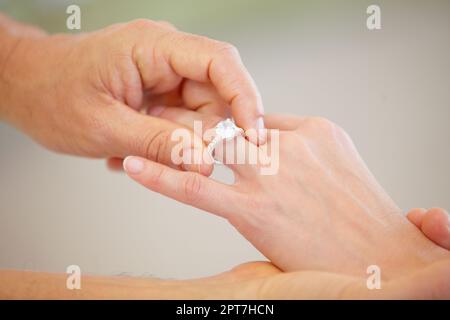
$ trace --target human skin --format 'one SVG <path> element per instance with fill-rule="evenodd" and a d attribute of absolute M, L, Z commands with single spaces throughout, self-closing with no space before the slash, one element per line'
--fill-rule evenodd
<path fill-rule="evenodd" d="M 170 133 L 181 125 L 151 115 L 151 109 L 161 104 L 186 108 L 205 114 L 209 112 L 223 116 L 231 114 L 242 127 L 257 130 L 263 129 L 263 107 L 259 93 L 253 81 L 243 64 L 236 49 L 230 44 L 178 31 L 168 23 L 143 20 L 113 25 L 99 31 L 74 35 L 63 34 L 49 35 L 34 27 L 21 24 L 0 14 L 0 119 L 9 122 L 49 149 L 59 152 L 88 157 L 121 158 L 133 154 L 173 166 L 170 157 L 171 144 Z M 212 168 L 210 164 L 181 167 L 208 175 Z M 191 152 L 200 152 L 204 146 L 201 140 L 193 136 L 200 143 L 184 146 Z M 252 143 L 264 143 L 255 137 Z M 142 110 L 150 111 L 145 115 Z"/>
<path fill-rule="evenodd" d="M 170 149 L 168 134 L 180 126 L 173 121 L 169 122 L 153 117 L 159 104 L 172 105 L 197 110 L 198 115 L 228 115 L 228 104 L 235 105 L 233 114 L 242 127 L 261 127 L 262 122 L 241 120 L 238 106 L 250 105 L 257 106 L 256 118 L 261 114 L 260 99 L 248 74 L 244 73 L 244 82 L 250 90 L 228 100 L 219 86 L 210 79 L 203 81 L 176 73 L 162 72 L 155 85 L 140 90 L 143 96 L 139 105 L 133 84 L 132 69 L 123 68 L 121 47 L 117 53 L 117 71 L 100 78 L 100 87 L 79 86 L 79 82 L 95 83 L 91 77 L 96 66 L 110 62 L 94 45 L 103 44 L 114 52 L 117 37 L 122 40 L 130 34 L 147 38 L 147 32 L 139 33 L 143 29 L 172 34 L 169 39 L 200 40 L 208 44 L 210 40 L 176 32 L 169 24 L 141 20 L 125 25 L 117 25 L 96 33 L 77 36 L 60 35 L 48 36 L 35 28 L 23 26 L 0 16 L 0 42 L 3 49 L 0 55 L 1 76 L 0 89 L 0 117 L 26 132 L 36 140 L 55 151 L 93 157 L 123 157 L 131 153 L 172 165 L 167 156 Z M 0 271 L 1 297 L 140 297 L 144 298 L 183 297 L 272 297 L 276 298 L 327 297 L 414 297 L 448 297 L 448 283 L 443 272 L 449 267 L 445 260 L 433 253 L 419 267 L 413 268 L 399 259 L 407 269 L 404 277 L 387 269 L 389 277 L 382 295 L 366 291 L 364 278 L 323 271 L 300 271 L 283 273 L 272 265 L 259 263 L 241 267 L 225 274 L 207 279 L 187 281 L 170 281 L 136 278 L 86 277 L 87 289 L 81 293 L 53 286 L 65 283 L 65 275 L 12 271 Z M 444 247 L 448 245 L 444 216 L 435 210 L 428 212 L 414 212 L 408 216 L 429 238 Z M 227 67 L 229 60 L 245 71 L 234 49 L 228 45 L 211 41 L 219 47 L 211 59 L 219 59 Z M 171 77 L 179 78 L 173 90 L 164 90 L 164 82 Z M 89 52 L 89 46 L 97 61 L 73 58 L 81 53 Z M 207 175 L 211 167 L 195 167 L 189 168 Z M 131 59 L 135 69 L 142 77 L 139 61 Z M 149 117 L 133 111 L 148 108 Z M 204 293 L 211 288 L 215 288 L 212 294 Z M 165 69 L 159 63 L 152 66 Z M 244 118 L 250 113 L 245 109 Z M 219 83 L 226 78 L 219 77 Z M 255 274 L 262 276 L 255 280 Z M 426 285 L 430 281 L 434 286 Z"/>
<path fill-rule="evenodd" d="M 450 279 L 448 275 L 450 260 L 430 264 L 422 269 L 391 280 L 383 280 L 380 289 L 368 289 L 366 283 L 367 277 L 362 278 L 335 273 L 307 270 L 292 272 L 283 272 L 268 262 L 254 262 L 241 265 L 221 274 L 206 278 L 190 280 L 166 280 L 140 277 L 108 276 L 81 276 L 81 290 L 69 290 L 66 286 L 67 274 L 46 273 L 8 270 L 0 270 L 0 299 L 450 299 Z"/>
<path fill-rule="evenodd" d="M 284 273 L 269 262 L 253 262 L 238 266 L 229 271 L 210 277 L 199 279 L 178 281 L 139 277 L 121 277 L 82 275 L 82 290 L 68 290 L 66 286 L 67 274 L 45 273 L 14 270 L 0 270 L 0 299 L 314 299 L 450 299 L 450 287 L 448 273 L 450 266 L 450 260 L 432 264 L 426 268 L 412 274 L 408 273 L 404 276 L 388 281 L 382 279 L 381 290 L 370 290 L 364 285 L 366 278 L 351 277 L 328 272 L 302 271 Z M 407 215 L 417 215 L 417 211 L 423 215 L 433 212 L 445 215 L 445 210 L 434 208 L 429 210 L 421 209 L 413 209 Z"/>
<path fill-rule="evenodd" d="M 236 182 L 232 185 L 226 185 L 194 173 L 180 172 L 138 157 L 127 158 L 124 167 L 130 177 L 150 189 L 180 201 L 216 214 L 226 219 L 277 267 L 286 272 L 301 270 L 312 270 L 345 274 L 360 277 L 365 276 L 368 265 L 377 265 L 381 268 L 384 280 L 395 279 L 402 275 L 422 270 L 432 264 L 450 258 L 450 253 L 429 240 L 412 224 L 405 218 L 401 211 L 377 182 L 364 163 L 348 135 L 336 125 L 323 118 L 303 118 L 279 115 L 266 116 L 266 127 L 280 129 L 280 168 L 277 174 L 269 176 L 260 175 L 258 166 L 247 164 L 229 166 L 234 172 Z M 168 107 L 160 116 L 188 125 L 196 119 L 202 120 L 198 115 L 188 111 L 179 112 Z"/>
<path fill-rule="evenodd" d="M 448 213 L 444 209 L 438 208 L 432 208 L 428 210 L 421 208 L 416 208 L 409 211 L 407 215 L 408 220 L 412 222 L 418 228 L 422 231 L 424 235 L 437 244 L 446 249 L 450 251 L 450 218 Z"/>
<path fill-rule="evenodd" d="M 7 120 L 49 148 L 57 151 L 96 157 L 110 157 L 107 164 L 114 169 L 123 164 L 121 158 L 129 154 L 140 155 L 176 167 L 169 159 L 170 147 L 170 132 L 177 127 L 173 122 L 162 121 L 153 110 L 157 110 L 159 105 L 173 105 L 193 109 L 202 114 L 223 117 L 229 115 L 229 108 L 223 97 L 230 95 L 235 96 L 233 114 L 241 126 L 249 128 L 256 117 L 262 113 L 262 104 L 258 92 L 234 48 L 228 44 L 178 32 L 170 24 L 141 20 L 126 24 L 113 26 L 95 33 L 79 36 L 59 35 L 50 37 L 37 28 L 20 24 L 0 14 L 0 119 Z M 193 60 L 191 65 L 180 64 L 178 73 L 168 67 L 165 59 L 140 68 L 141 61 L 135 57 L 130 57 L 130 48 L 137 37 L 144 33 L 148 42 L 143 51 L 164 49 L 164 44 L 150 40 L 164 33 L 167 38 L 175 40 L 166 50 L 169 57 L 178 50 L 185 55 L 177 58 L 191 59 L 196 50 L 203 50 L 210 66 L 215 66 L 214 60 L 223 65 L 223 69 L 216 70 L 216 81 L 192 81 L 204 68 L 204 61 Z M 422 209 L 416 209 L 408 216 L 431 240 L 450 250 L 450 232 L 446 225 L 447 214 L 434 209 L 427 213 Z M 185 166 L 181 169 L 198 171 L 206 175 L 210 174 L 211 166 L 204 164 L 199 166 Z M 136 76 L 143 72 L 153 74 L 144 78 L 141 90 L 133 85 L 137 83 Z M 127 109 L 138 109 L 147 108 L 151 116 L 143 116 Z M 95 70 L 106 66 L 111 69 L 101 71 L 98 78 L 92 79 Z M 235 88 L 227 88 L 227 82 L 236 84 Z M 110 51 L 101 56 L 101 50 Z M 123 44 L 115 39 L 126 40 Z M 128 56 L 132 61 L 125 63 Z"/>

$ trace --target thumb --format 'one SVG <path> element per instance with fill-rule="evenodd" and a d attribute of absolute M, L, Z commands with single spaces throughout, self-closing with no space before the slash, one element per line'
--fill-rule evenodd
<path fill-rule="evenodd" d="M 122 108 L 115 113 L 110 134 L 113 147 L 113 152 L 112 156 L 122 158 L 132 155 L 139 156 L 156 162 L 161 163 L 173 168 L 197 172 L 207 176 L 211 174 L 213 167 L 213 160 L 207 158 L 208 155 L 203 140 L 186 127 L 167 120 L 143 114 L 127 108 Z"/>

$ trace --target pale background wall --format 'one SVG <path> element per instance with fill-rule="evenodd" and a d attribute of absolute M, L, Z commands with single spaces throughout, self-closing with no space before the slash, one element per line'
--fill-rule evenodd
<path fill-rule="evenodd" d="M 81 4 L 83 30 L 91 30 L 119 21 L 125 21 L 140 17 L 169 20 L 181 29 L 228 41 L 236 45 L 261 90 L 267 112 L 283 111 L 301 115 L 322 115 L 340 124 L 350 133 L 374 174 L 402 208 L 440 206 L 450 208 L 450 153 L 449 149 L 450 89 L 450 1 L 381 1 L 383 30 L 370 33 L 365 27 L 366 9 L 371 1 L 137 1 L 112 1 L 0 0 L 0 10 L 20 19 L 38 24 L 50 31 L 65 31 L 65 6 L 70 3 Z M 224 221 L 198 210 L 168 200 L 137 185 L 122 175 L 108 172 L 102 161 L 87 160 L 53 154 L 36 145 L 23 135 L 5 124 L 0 124 L 0 268 L 12 268 L 64 272 L 68 264 L 79 264 L 85 273 L 151 275 L 173 278 L 187 278 L 213 274 L 243 262 L 263 257 Z"/>

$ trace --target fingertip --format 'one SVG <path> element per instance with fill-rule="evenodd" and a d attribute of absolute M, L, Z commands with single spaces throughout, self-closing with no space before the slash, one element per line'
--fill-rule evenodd
<path fill-rule="evenodd" d="M 406 215 L 407 219 L 417 227 L 420 228 L 422 224 L 423 218 L 426 212 L 426 209 L 422 208 L 412 208 Z"/>
<path fill-rule="evenodd" d="M 264 145 L 267 141 L 267 129 L 259 129 L 258 132 L 258 144 L 256 145 L 260 146 Z"/>
<path fill-rule="evenodd" d="M 423 233 L 431 240 L 444 247 L 450 250 L 450 222 L 449 217 L 445 210 L 437 208 L 434 208 L 427 211 L 424 216 L 421 228 Z"/>
<path fill-rule="evenodd" d="M 427 211 L 433 214 L 442 215 L 442 216 L 446 216 L 448 217 L 449 215 L 447 211 L 445 209 L 437 207 L 432 207 L 434 208 L 431 208 Z"/>
<path fill-rule="evenodd" d="M 128 156 L 124 159 L 123 163 L 123 167 L 126 173 L 130 175 L 136 175 L 141 173 L 144 169 L 144 161 L 142 158 L 135 156 Z"/>
<path fill-rule="evenodd" d="M 424 219 L 431 220 L 435 223 L 433 224 L 438 224 L 442 230 L 442 234 L 447 234 L 449 239 L 450 237 L 450 217 L 447 212 L 446 210 L 439 208 L 432 208 L 426 212 Z"/>
<path fill-rule="evenodd" d="M 425 214 L 427 211 L 427 209 L 423 208 L 414 208 L 410 209 L 407 213 L 407 216 L 419 216 Z"/>
<path fill-rule="evenodd" d="M 116 172 L 122 172 L 123 170 L 123 159 L 121 158 L 108 158 L 106 161 L 107 166 L 109 170 Z"/>
<path fill-rule="evenodd" d="M 266 144 L 267 138 L 267 131 L 265 128 L 264 120 L 263 117 L 258 117 L 256 120 L 247 127 L 244 126 L 245 130 L 246 128 L 245 134 L 249 141 L 257 146 Z"/>

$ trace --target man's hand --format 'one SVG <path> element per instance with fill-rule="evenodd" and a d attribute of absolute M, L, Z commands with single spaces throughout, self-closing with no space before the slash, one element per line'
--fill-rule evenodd
<path fill-rule="evenodd" d="M 0 16 L 0 43 L 2 44 L 0 90 L 0 116 L 21 129 L 50 150 L 89 157 L 108 157 L 123 158 L 128 155 L 136 155 L 174 167 L 170 158 L 172 143 L 170 138 L 172 131 L 182 125 L 158 118 L 159 106 L 174 106 L 190 109 L 207 115 L 212 114 L 223 117 L 230 113 L 242 128 L 263 129 L 263 109 L 260 96 L 253 81 L 242 63 L 237 50 L 229 44 L 177 31 L 170 24 L 143 20 L 115 25 L 93 33 L 77 35 L 58 35 L 48 36 Z M 183 168 L 207 174 L 211 173 L 211 164 L 187 166 Z M 200 148 L 187 145 L 183 147 L 199 152 L 205 147 L 199 137 L 192 137 L 198 140 Z"/>
<path fill-rule="evenodd" d="M 444 209 L 440 208 L 432 208 L 428 210 L 421 208 L 416 208 L 411 210 L 407 213 L 407 217 L 409 221 L 413 223 L 424 235 L 437 244 L 445 249 L 450 250 L 450 216 Z"/>
<path fill-rule="evenodd" d="M 335 273 L 310 270 L 284 273 L 268 262 L 254 262 L 242 264 L 229 271 L 207 278 L 184 280 L 166 280 L 142 277 L 82 276 L 82 290 L 66 290 L 67 274 L 59 274 L 6 270 L 0 270 L 0 299 L 7 299 L 450 299 L 450 279 L 448 275 L 450 260 L 432 264 L 414 273 L 396 278 L 389 281 L 382 281 L 380 289 L 370 290 L 367 286 L 367 277 L 358 277 Z"/>

